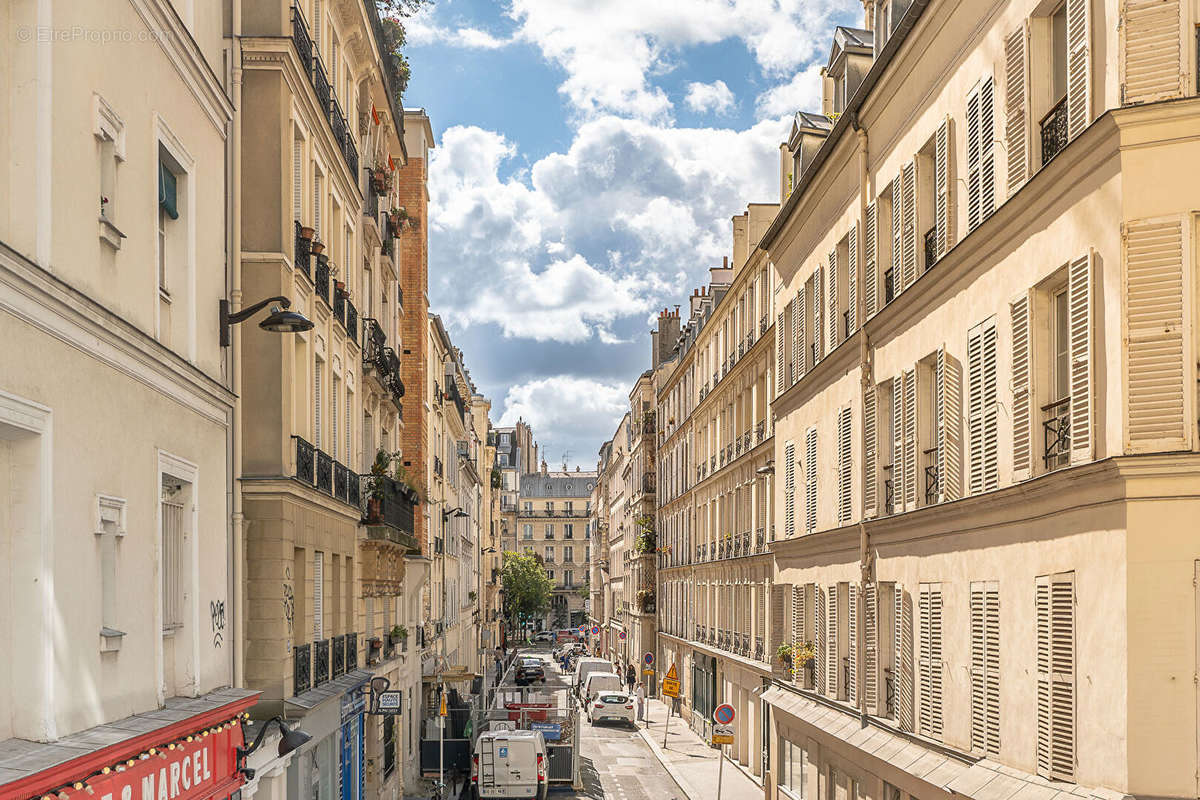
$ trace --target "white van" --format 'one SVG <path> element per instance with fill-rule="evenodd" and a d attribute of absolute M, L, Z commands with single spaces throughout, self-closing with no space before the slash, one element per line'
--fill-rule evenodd
<path fill-rule="evenodd" d="M 589 674 L 585 680 L 580 699 L 586 704 L 600 692 L 623 691 L 623 686 L 620 676 L 613 672 L 603 672 L 597 671 Z"/>
<path fill-rule="evenodd" d="M 472 783 L 477 798 L 518 798 L 522 800 L 545 800 L 548 787 L 548 756 L 545 741 L 540 731 L 517 730 L 490 730 L 482 733 L 477 740 L 472 760 Z"/>
<path fill-rule="evenodd" d="M 613 665 L 606 659 L 591 657 L 582 657 L 577 661 L 571 687 L 577 697 L 582 697 L 583 683 L 591 672 L 605 672 L 616 673 Z"/>

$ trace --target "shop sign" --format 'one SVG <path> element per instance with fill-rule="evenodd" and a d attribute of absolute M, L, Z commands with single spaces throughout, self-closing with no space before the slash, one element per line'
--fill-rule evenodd
<path fill-rule="evenodd" d="M 376 714 L 397 715 L 401 713 L 402 697 L 402 692 L 398 690 L 380 692 L 377 696 Z"/>
<path fill-rule="evenodd" d="M 546 741 L 558 741 L 561 737 L 562 731 L 562 727 L 560 723 L 540 722 L 530 722 L 529 728 L 532 730 L 541 731 Z"/>
<path fill-rule="evenodd" d="M 86 781 L 92 800 L 206 800 L 217 795 L 220 788 L 226 795 L 232 790 L 231 781 L 236 778 L 234 746 L 241 743 L 240 725 L 228 730 L 206 736 L 188 744 L 180 744 L 173 750 L 156 750 L 154 755 L 133 760 L 133 766 L 122 765 L 122 770 L 94 776 Z"/>

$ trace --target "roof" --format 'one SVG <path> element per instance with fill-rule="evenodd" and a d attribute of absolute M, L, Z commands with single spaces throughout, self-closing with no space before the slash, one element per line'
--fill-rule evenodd
<path fill-rule="evenodd" d="M 869 30 L 837 26 L 835 30 L 827 68 L 831 69 L 842 53 L 849 51 L 870 54 L 873 50 L 873 32 Z"/>
<path fill-rule="evenodd" d="M 595 471 L 581 472 L 540 472 L 523 474 L 520 479 L 520 497 L 525 498 L 545 497 L 582 498 L 589 497 L 596 484 L 598 475 Z"/>

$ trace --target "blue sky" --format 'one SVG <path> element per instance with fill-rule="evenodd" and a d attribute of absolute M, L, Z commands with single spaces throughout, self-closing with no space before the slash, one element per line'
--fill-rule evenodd
<path fill-rule="evenodd" d="M 427 109 L 438 141 L 430 163 L 430 302 L 460 346 L 477 387 L 493 401 L 493 422 L 508 425 L 523 415 L 551 458 L 590 468 L 624 412 L 633 380 L 649 366 L 649 331 L 657 310 L 680 304 L 731 249 L 730 218 L 751 202 L 778 201 L 778 148 L 796 110 L 820 110 L 818 68 L 826 60 L 834 26 L 861 24 L 861 3 L 857 0 L 440 0 L 407 23 L 413 76 L 404 104 Z"/>

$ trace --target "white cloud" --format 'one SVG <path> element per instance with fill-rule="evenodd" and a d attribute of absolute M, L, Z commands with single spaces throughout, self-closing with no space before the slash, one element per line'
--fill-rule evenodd
<path fill-rule="evenodd" d="M 531 425 L 542 448 L 541 453 L 553 468 L 559 468 L 563 451 L 578 446 L 577 442 L 588 442 L 592 449 L 588 452 L 570 451 L 569 463 L 594 464 L 598 445 L 610 437 L 629 405 L 628 386 L 565 375 L 556 375 L 512 386 L 504 399 L 504 410 L 499 426 L 511 426 L 520 418 Z"/>
<path fill-rule="evenodd" d="M 822 80 L 819 64 L 815 64 L 796 74 L 789 82 L 776 86 L 760 95 L 756 104 L 760 115 L 766 117 L 790 116 L 799 111 L 819 112 L 821 108 L 822 94 Z"/>
<path fill-rule="evenodd" d="M 720 114 L 728 113 L 734 106 L 734 97 L 732 92 L 723 80 L 718 80 L 712 83 L 692 82 L 688 84 L 685 102 L 690 109 L 697 112 L 706 112 L 710 111 Z"/>
<path fill-rule="evenodd" d="M 502 48 L 512 43 L 511 39 L 500 38 L 487 31 L 472 26 L 445 26 L 438 23 L 432 14 L 419 14 L 403 20 L 407 42 L 411 45 L 419 46 L 437 44 L 441 44 L 468 49 L 483 49 L 488 50 Z"/>

